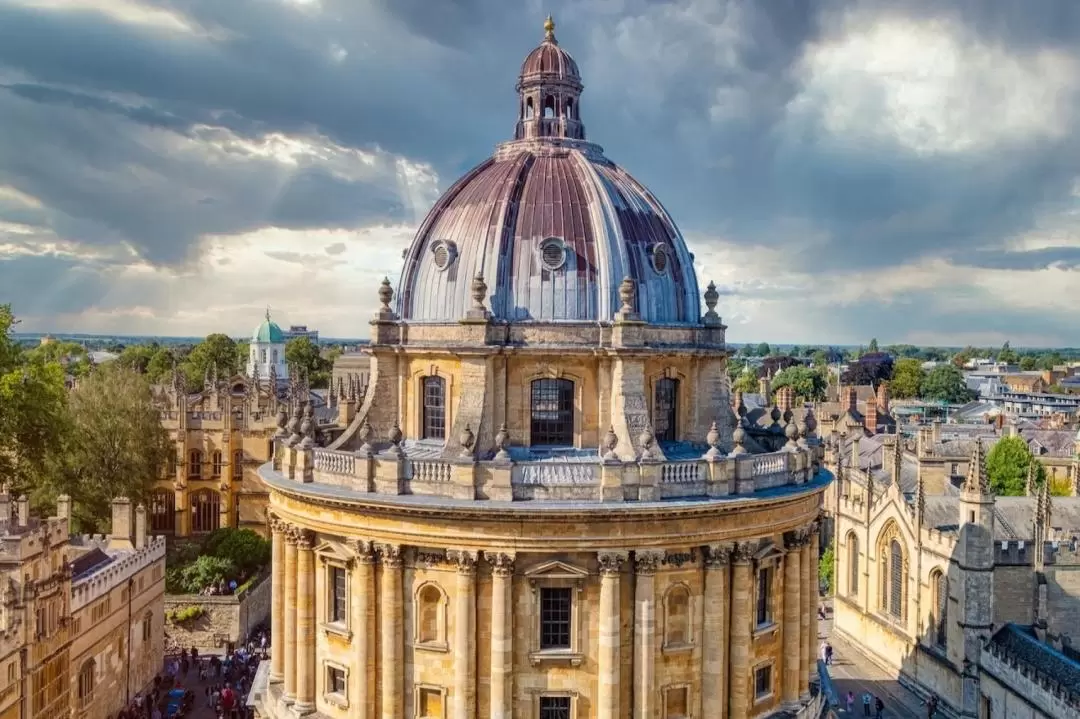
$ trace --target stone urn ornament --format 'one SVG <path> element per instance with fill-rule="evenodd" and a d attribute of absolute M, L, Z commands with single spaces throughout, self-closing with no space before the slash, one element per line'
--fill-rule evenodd
<path fill-rule="evenodd" d="M 471 429 L 470 425 L 467 424 L 459 437 L 459 441 L 463 449 L 460 456 L 465 457 L 470 457 L 472 454 L 472 448 L 475 441 L 475 436 Z"/>
<path fill-rule="evenodd" d="M 646 425 L 639 436 L 639 442 L 642 448 L 642 459 L 650 459 L 653 455 L 653 448 L 655 441 L 655 437 L 651 425 Z"/>
<path fill-rule="evenodd" d="M 403 436 L 398 420 L 395 420 L 391 429 L 388 434 L 388 438 L 394 448 L 399 449 Z"/>
<path fill-rule="evenodd" d="M 715 420 L 711 424 L 710 428 L 706 436 L 706 442 L 710 446 L 705 456 L 709 459 L 714 459 L 720 456 L 720 451 L 718 446 L 720 437 L 719 429 Z"/>
<path fill-rule="evenodd" d="M 733 433 L 733 439 L 735 446 L 729 456 L 738 456 L 747 454 L 747 451 L 743 445 L 746 436 L 746 432 L 744 428 L 740 426 L 735 429 Z"/>
<path fill-rule="evenodd" d="M 509 444 L 509 434 L 505 422 L 501 424 L 494 438 L 495 444 L 497 451 L 494 459 L 500 461 L 508 461 L 510 458 L 507 448 Z"/>
<path fill-rule="evenodd" d="M 610 426 L 604 437 L 602 446 L 605 451 L 602 458 L 606 461 L 618 460 L 615 450 L 618 444 L 618 438 L 614 430 L 613 426 Z"/>
<path fill-rule="evenodd" d="M 369 455 L 372 451 L 371 441 L 374 435 L 374 430 L 366 416 L 358 430 L 358 437 L 362 443 L 360 450 L 362 454 Z"/>
<path fill-rule="evenodd" d="M 288 414 L 284 406 L 278 408 L 277 417 L 277 431 L 276 436 L 279 438 L 287 437 L 288 435 L 287 427 L 289 419 Z"/>

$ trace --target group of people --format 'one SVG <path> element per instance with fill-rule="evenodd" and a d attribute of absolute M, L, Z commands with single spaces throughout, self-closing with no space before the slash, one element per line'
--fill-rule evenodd
<path fill-rule="evenodd" d="M 869 692 L 865 692 L 862 697 L 863 717 L 866 718 L 883 719 L 885 707 L 883 699 L 879 696 L 874 696 Z M 854 716 L 854 709 L 856 701 L 855 693 L 849 691 L 846 698 L 847 710 L 849 716 Z"/>

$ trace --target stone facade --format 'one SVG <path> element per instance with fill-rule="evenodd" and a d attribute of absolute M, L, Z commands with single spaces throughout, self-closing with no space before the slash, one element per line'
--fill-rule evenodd
<path fill-rule="evenodd" d="M 1071 645 L 1080 604 L 1075 578 L 1080 571 L 1075 542 L 1080 529 L 1080 498 L 1051 498 L 1045 488 L 1034 497 L 993 497 L 985 475 L 985 447 L 976 439 L 966 460 L 967 475 L 959 490 L 947 483 L 934 494 L 920 472 L 912 492 L 906 490 L 901 474 L 899 437 L 885 436 L 884 454 L 893 458 L 885 469 L 858 466 L 858 447 L 835 445 L 826 453 L 826 462 L 838 475 L 826 504 L 836 560 L 835 628 L 919 693 L 939 695 L 943 710 L 958 716 L 987 718 L 1026 716 L 1016 708 L 1033 698 L 1029 688 L 1008 678 L 1028 670 L 1000 671 L 1006 650 L 994 647 L 1003 626 L 1027 626 L 1034 639 L 1023 648 L 1048 658 Z M 1074 701 L 1070 711 L 1080 711 L 1080 685 L 1065 691 L 1045 690 L 1046 707 Z M 1036 713 L 1029 716 L 1076 716 L 1068 713 Z"/>
<path fill-rule="evenodd" d="M 165 611 L 176 610 L 191 606 L 201 606 L 205 613 L 198 618 L 180 624 L 169 622 L 169 635 L 178 647 L 195 647 L 201 650 L 225 648 L 229 645 L 238 646 L 247 640 L 253 630 L 269 618 L 271 593 L 269 581 L 264 579 L 242 595 L 207 596 L 201 595 L 165 595 Z"/>
<path fill-rule="evenodd" d="M 14 514 L 7 495 L 0 495 L 0 514 L 3 534 L 0 538 L 0 569 L 3 573 L 3 603 L 0 612 L 0 717 L 7 719 L 65 716 L 102 718 L 118 710 L 151 682 L 162 663 L 164 650 L 164 617 L 163 612 L 165 539 L 148 535 L 145 508 L 134 509 L 125 498 L 113 502 L 113 533 L 105 536 L 68 536 L 70 502 L 64 497 L 59 498 L 57 516 L 42 520 L 30 516 L 26 498 L 17 501 Z"/>

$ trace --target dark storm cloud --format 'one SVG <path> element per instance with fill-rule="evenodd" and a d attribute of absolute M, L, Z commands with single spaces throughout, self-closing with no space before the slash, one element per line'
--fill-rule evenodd
<path fill-rule="evenodd" d="M 793 264 L 807 270 L 889 267 L 931 254 L 975 267 L 1017 268 L 1076 263 L 1068 252 L 994 254 L 1004 240 L 1030 229 L 1046 207 L 1068 207 L 1080 154 L 1080 141 L 1068 134 L 953 153 L 917 154 L 893 142 L 827 135 L 808 118 L 790 117 L 791 104 L 803 88 L 797 64 L 809 45 L 844 33 L 846 14 L 857 8 L 882 17 L 952 19 L 992 46 L 1025 52 L 1048 48 L 1077 55 L 1080 6 L 1075 0 L 858 2 L 782 0 L 764 3 L 747 0 L 597 0 L 593 2 L 373 0 L 326 0 L 303 8 L 282 0 L 176 0 L 157 4 L 180 12 L 196 31 L 188 33 L 120 23 L 103 14 L 57 12 L 0 4 L 0 118 L 0 181 L 42 200 L 48 211 L 33 224 L 49 224 L 60 236 L 98 245 L 129 244 L 154 263 L 177 264 L 191 259 L 199 235 L 239 233 L 271 224 L 294 228 L 345 227 L 388 221 L 414 221 L 423 209 L 404 205 L 396 183 L 344 177 L 320 166 L 276 173 L 257 160 L 210 162 L 138 133 L 155 132 L 199 141 L 199 125 L 221 126 L 246 139 L 273 133 L 317 133 L 344 147 L 383 150 L 436 167 L 443 187 L 511 134 L 515 112 L 514 84 L 521 58 L 541 37 L 540 22 L 549 9 L 556 17 L 560 42 L 578 58 L 587 88 L 581 105 L 590 138 L 653 189 L 685 229 L 740 242 L 787 248 Z M 12 212 L 0 206 L 0 220 L 18 222 Z"/>

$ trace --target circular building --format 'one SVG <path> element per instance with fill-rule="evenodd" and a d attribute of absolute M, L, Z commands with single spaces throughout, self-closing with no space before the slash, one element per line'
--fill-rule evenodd
<path fill-rule="evenodd" d="M 260 470 L 269 488 L 273 553 L 272 660 L 253 690 L 260 716 L 276 718 L 311 713 L 326 717 L 556 719 L 762 716 L 807 702 L 816 672 L 817 519 L 829 475 L 819 468 L 815 421 L 788 397 L 765 424 L 735 414 L 729 390 L 724 326 L 715 309 L 719 295 L 710 283 L 702 314 L 692 256 L 672 219 L 650 192 L 588 141 L 579 114 L 583 86 L 576 62 L 558 43 L 549 18 L 543 42 L 525 60 L 518 79 L 519 115 L 513 138 L 451 187 L 428 214 L 407 253 L 396 293 L 388 280 L 379 289 L 363 391 L 337 389 L 340 421 L 334 432 L 318 431 L 311 406 L 297 403 L 280 415 L 273 460 Z"/>

